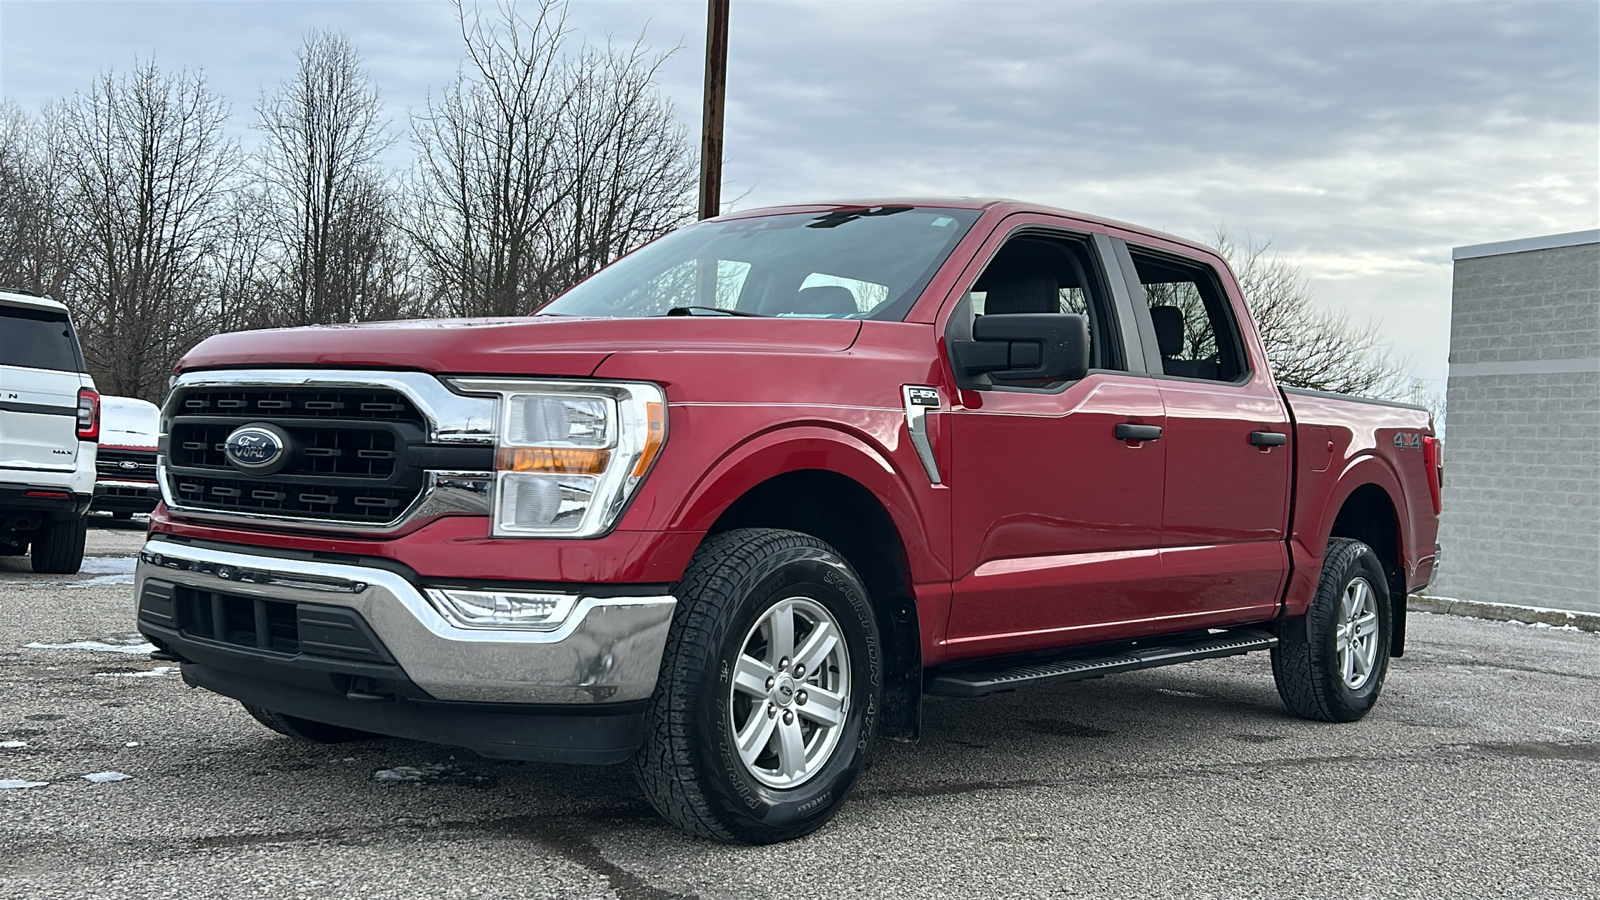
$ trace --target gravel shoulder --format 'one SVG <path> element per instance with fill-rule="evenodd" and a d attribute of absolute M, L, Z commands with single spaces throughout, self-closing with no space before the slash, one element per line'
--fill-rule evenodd
<path fill-rule="evenodd" d="M 1271 896 L 1276 897 L 1584 897 L 1600 879 L 1600 634 L 1413 613 L 1407 656 L 1395 662 L 1378 708 L 1360 724 L 1328 725 L 1290 719 L 1276 697 L 1265 655 L 1206 662 L 972 700 L 929 699 L 918 745 L 886 744 L 838 819 L 814 836 L 784 845 L 756 848 L 711 845 L 674 832 L 651 813 L 624 770 L 494 762 L 439 746 L 393 740 L 325 747 L 301 745 L 264 730 L 231 701 L 185 687 L 171 667 L 116 649 L 132 642 L 131 556 L 141 540 L 137 528 L 93 529 L 89 564 L 80 576 L 33 576 L 24 559 L 0 558 L 0 778 L 46 784 L 0 791 L 0 895 L 36 898 L 261 897 L 589 897 L 642 898 Z M 82 776 L 110 771 L 132 778 L 93 784 Z"/>

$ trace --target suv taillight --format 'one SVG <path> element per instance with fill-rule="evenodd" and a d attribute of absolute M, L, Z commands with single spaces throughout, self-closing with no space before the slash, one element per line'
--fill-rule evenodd
<path fill-rule="evenodd" d="M 89 388 L 80 388 L 77 400 L 77 436 L 79 440 L 98 441 L 100 430 L 101 398 L 97 391 Z"/>

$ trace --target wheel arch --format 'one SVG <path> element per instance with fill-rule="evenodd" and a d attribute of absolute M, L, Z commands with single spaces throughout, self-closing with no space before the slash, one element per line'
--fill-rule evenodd
<path fill-rule="evenodd" d="M 1342 537 L 1361 541 L 1373 550 L 1382 566 L 1389 589 L 1392 623 L 1391 656 L 1403 655 L 1406 617 L 1406 566 L 1400 522 L 1400 510 L 1390 490 L 1372 480 L 1350 486 L 1340 501 L 1322 543 L 1325 549 L 1328 539 Z"/>
<path fill-rule="evenodd" d="M 685 507 L 686 526 L 714 535 L 741 527 L 784 528 L 825 540 L 846 558 L 866 586 L 883 645 L 883 713 L 877 720 L 883 737 L 908 739 L 917 737 L 922 713 L 922 632 L 915 599 L 914 555 L 921 551 L 925 560 L 939 558 L 925 549 L 926 534 L 911 525 L 918 511 L 888 460 L 854 438 L 855 448 L 835 434 L 812 436 L 769 441 L 732 456 Z M 917 543 L 907 546 L 907 534 Z"/>

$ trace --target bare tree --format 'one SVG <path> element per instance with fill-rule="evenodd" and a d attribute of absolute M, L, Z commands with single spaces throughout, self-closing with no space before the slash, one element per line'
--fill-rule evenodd
<path fill-rule="evenodd" d="M 372 291 L 394 293 L 373 283 L 382 270 L 373 269 L 370 251 L 360 272 L 350 268 L 358 262 L 355 247 L 387 243 L 392 220 L 390 199 L 378 186 L 377 157 L 392 141 L 385 132 L 380 95 L 362 66 L 358 52 L 346 36 L 333 30 L 309 33 L 297 55 L 298 69 L 270 98 L 263 94 L 257 108 L 264 143 L 257 168 L 264 184 L 281 273 L 275 322 L 288 325 L 354 321 L 368 317 Z"/>
<path fill-rule="evenodd" d="M 1382 338 L 1376 323 L 1357 324 L 1347 314 L 1317 306 L 1299 267 L 1270 251 L 1270 241 L 1239 246 L 1224 228 L 1216 229 L 1214 245 L 1232 267 L 1262 339 L 1276 381 L 1285 386 L 1394 399 L 1409 396 L 1415 388 L 1404 361 L 1396 360 Z"/>
<path fill-rule="evenodd" d="M 61 112 L 62 130 L 74 151 L 67 168 L 69 215 L 83 254 L 70 292 L 82 327 L 86 360 L 102 391 L 161 400 L 172 362 L 213 327 L 212 272 L 208 260 L 217 232 L 226 219 L 225 186 L 239 167 L 237 146 L 223 134 L 229 106 L 209 89 L 202 75 L 185 71 L 164 74 L 152 60 L 119 77 L 107 70 L 89 90 L 66 101 Z"/>
<path fill-rule="evenodd" d="M 38 118 L 30 118 L 15 104 L 0 105 L 0 286 L 17 287 L 59 297 L 65 294 L 76 259 L 75 242 L 65 209 L 67 148 L 54 107 L 47 107 Z"/>
<path fill-rule="evenodd" d="M 514 315 L 528 312 L 621 254 L 681 223 L 689 216 L 694 178 L 687 141 L 668 104 L 653 87 L 654 66 L 639 43 L 627 53 L 584 48 L 573 58 L 566 54 L 565 4 L 556 0 L 535 0 L 535 13 L 524 17 L 512 2 L 503 2 L 491 20 L 457 2 L 457 14 L 468 58 L 454 82 L 411 123 L 418 158 L 409 226 L 432 296 L 447 309 L 460 315 Z"/>
<path fill-rule="evenodd" d="M 664 58 L 650 59 L 641 41 L 624 54 L 609 48 L 588 48 L 564 70 L 569 97 L 561 118 L 567 201 L 556 207 L 545 223 L 546 263 L 532 291 L 540 304 L 637 246 L 655 239 L 684 223 L 693 213 L 691 192 L 698 176 L 688 151 L 688 136 L 669 105 L 654 88 L 654 76 Z"/>

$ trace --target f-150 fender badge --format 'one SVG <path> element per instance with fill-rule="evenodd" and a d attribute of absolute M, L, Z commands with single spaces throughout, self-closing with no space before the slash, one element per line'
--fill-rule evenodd
<path fill-rule="evenodd" d="M 940 409 L 941 401 L 937 389 L 929 386 L 905 385 L 903 389 L 904 408 L 911 442 L 932 484 L 937 485 L 942 484 L 942 478 L 927 430 L 926 411 Z"/>
<path fill-rule="evenodd" d="M 1393 444 L 1396 448 L 1419 450 L 1423 450 L 1423 435 L 1416 433 L 1397 433 L 1394 435 Z"/>

